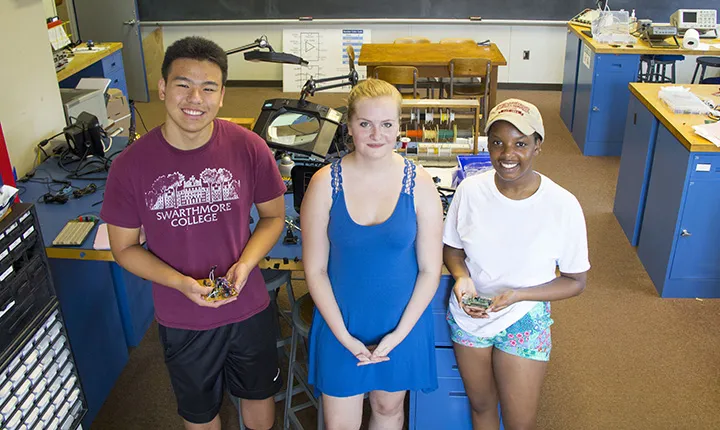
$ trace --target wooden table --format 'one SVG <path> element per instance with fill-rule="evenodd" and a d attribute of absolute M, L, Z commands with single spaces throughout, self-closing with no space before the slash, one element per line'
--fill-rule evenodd
<path fill-rule="evenodd" d="M 123 45 L 119 42 L 97 44 L 96 46 L 107 48 L 91 52 L 83 52 L 75 53 L 70 62 L 62 69 L 56 73 L 58 81 L 61 81 L 81 71 L 108 56 L 122 49 Z"/>
<path fill-rule="evenodd" d="M 704 115 L 682 114 L 676 114 L 670 111 L 666 104 L 659 99 L 658 92 L 661 85 L 645 83 L 631 83 L 629 87 L 630 91 L 668 130 L 690 152 L 720 152 L 720 148 L 697 134 L 691 126 L 704 124 L 708 117 Z M 715 95 L 720 89 L 719 85 L 704 85 L 694 84 L 692 85 L 673 85 L 690 88 L 692 93 L 703 99 L 713 100 L 716 104 L 720 102 L 720 96 Z"/>
<path fill-rule="evenodd" d="M 720 225 L 717 220 L 720 215 L 720 149 L 694 133 L 692 126 L 706 123 L 708 116 L 675 114 L 658 98 L 658 90 L 665 84 L 631 83 L 629 87 L 630 97 L 613 212 L 631 244 L 637 247 L 638 256 L 662 298 L 720 298 L 720 248 L 718 244 Z M 720 96 L 713 96 L 719 85 L 685 85 L 700 97 L 720 102 Z"/>
<path fill-rule="evenodd" d="M 488 58 L 492 61 L 488 106 L 490 108 L 495 107 L 496 101 L 498 78 L 498 66 L 506 66 L 508 62 L 494 43 L 487 46 L 480 46 L 468 43 L 442 44 L 438 43 L 422 44 L 372 44 L 363 44 L 358 63 L 367 67 L 367 75 L 372 77 L 375 66 L 415 66 L 418 70 L 419 77 L 449 77 L 449 61 L 454 58 Z"/>

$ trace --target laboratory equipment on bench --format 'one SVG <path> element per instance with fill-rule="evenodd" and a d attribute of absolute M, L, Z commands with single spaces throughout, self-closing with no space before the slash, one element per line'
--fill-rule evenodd
<path fill-rule="evenodd" d="M 678 31 L 679 35 L 683 35 L 688 30 L 693 29 L 698 31 L 701 38 L 716 38 L 718 35 L 717 10 L 709 9 L 680 9 L 671 15 L 670 20 L 670 25 L 674 26 Z"/>
<path fill-rule="evenodd" d="M 678 31 L 677 28 L 671 25 L 665 25 L 653 24 L 646 28 L 643 37 L 652 48 L 661 48 L 676 49 L 680 48 L 680 44 L 677 38 Z"/>

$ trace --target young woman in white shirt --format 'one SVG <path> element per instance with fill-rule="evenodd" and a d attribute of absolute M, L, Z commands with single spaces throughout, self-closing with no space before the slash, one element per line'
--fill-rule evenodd
<path fill-rule="evenodd" d="M 473 429 L 497 429 L 499 425 L 498 402 L 501 406 L 504 429 L 535 429 L 539 399 L 551 348 L 550 326 L 552 322 L 549 302 L 576 296 L 584 290 L 589 268 L 586 227 L 582 210 L 575 196 L 533 169 L 533 160 L 540 153 L 545 133 L 540 113 L 534 105 L 512 98 L 499 104 L 490 113 L 487 124 L 488 150 L 494 170 L 465 179 L 457 189 L 446 218 L 444 233 L 444 262 L 455 281 L 447 315 L 460 372 L 471 404 Z M 462 303 L 475 295 L 493 300 L 487 308 Z"/>

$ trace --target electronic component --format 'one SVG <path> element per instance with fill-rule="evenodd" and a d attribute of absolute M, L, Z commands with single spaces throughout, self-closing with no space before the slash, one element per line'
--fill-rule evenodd
<path fill-rule="evenodd" d="M 53 241 L 53 246 L 81 246 L 98 221 L 98 218 L 93 216 L 83 216 L 69 221 L 68 221 L 60 232 Z"/>
<path fill-rule="evenodd" d="M 688 29 L 703 30 L 705 31 L 710 30 L 717 31 L 717 11 L 712 9 L 680 9 L 671 15 L 670 20 L 670 24 L 678 29 L 682 33 Z"/>
<path fill-rule="evenodd" d="M 466 296 L 468 295 L 462 297 L 462 303 L 467 306 L 483 308 L 486 309 L 491 306 L 493 302 L 491 298 L 489 298 L 478 296 Z"/>
<path fill-rule="evenodd" d="M 102 140 L 102 129 L 97 117 L 87 112 L 81 112 L 78 116 L 75 122 L 64 129 L 64 134 L 69 147 L 72 152 L 80 158 L 84 158 L 91 155 L 103 157 L 105 153 L 105 149 Z"/>
<path fill-rule="evenodd" d="M 680 47 L 680 45 L 677 39 L 677 35 L 678 31 L 676 27 L 669 25 L 661 25 L 653 24 L 646 28 L 644 34 L 645 39 L 652 48 L 665 48 L 676 49 Z M 672 42 L 667 41 L 672 39 Z"/>
<path fill-rule="evenodd" d="M 585 9 L 570 20 L 571 24 L 579 25 L 580 26 L 591 27 L 592 21 L 596 19 L 600 16 L 600 10 L 596 9 Z"/>
<path fill-rule="evenodd" d="M 201 285 L 207 287 L 212 287 L 213 289 L 209 294 L 203 297 L 205 301 L 212 302 L 228 299 L 237 296 L 239 293 L 230 283 L 225 277 L 215 278 L 215 271 L 218 266 L 213 266 L 210 271 L 208 278 L 196 281 Z"/>

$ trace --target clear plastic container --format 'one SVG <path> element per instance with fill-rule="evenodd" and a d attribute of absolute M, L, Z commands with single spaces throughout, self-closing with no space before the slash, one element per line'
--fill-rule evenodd
<path fill-rule="evenodd" d="M 596 19 L 592 21 L 591 26 L 592 35 L 594 40 L 600 43 L 613 44 L 635 44 L 636 38 L 630 34 L 631 26 L 630 14 L 627 11 L 621 10 L 619 11 L 601 11 Z"/>
<path fill-rule="evenodd" d="M 678 114 L 697 114 L 704 115 L 710 112 L 710 108 L 697 96 L 691 92 L 689 88 L 681 87 L 662 87 L 659 91 L 658 96 L 673 113 Z"/>

